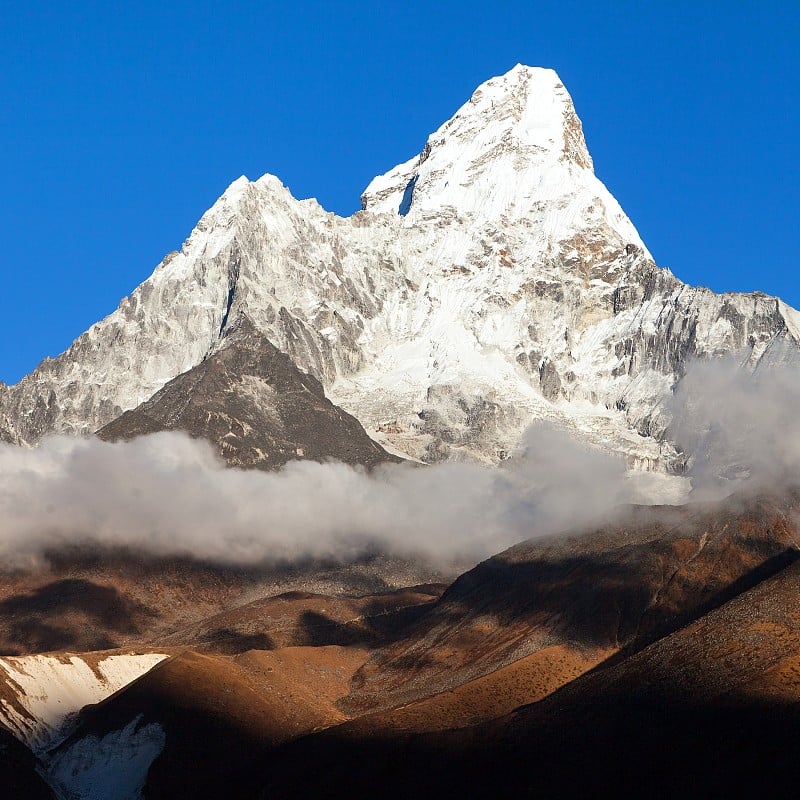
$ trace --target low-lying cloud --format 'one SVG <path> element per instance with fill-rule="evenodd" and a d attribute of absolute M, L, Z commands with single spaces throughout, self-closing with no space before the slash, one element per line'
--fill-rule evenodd
<path fill-rule="evenodd" d="M 694 363 L 678 386 L 669 409 L 673 421 L 667 433 L 688 455 L 688 474 L 691 478 L 695 496 L 720 497 L 744 485 L 756 490 L 797 482 L 800 474 L 800 372 L 788 367 L 761 368 L 752 374 L 742 369 L 732 358 Z"/>
<path fill-rule="evenodd" d="M 539 424 L 527 431 L 521 451 L 507 469 L 455 463 L 426 467 L 394 465 L 369 473 L 342 464 L 290 463 L 278 473 L 227 469 L 208 444 L 177 433 L 158 433 L 126 443 L 108 443 L 92 438 L 50 437 L 33 450 L 0 445 L 0 557 L 23 561 L 55 547 L 81 545 L 135 548 L 156 555 L 184 555 L 225 563 L 246 563 L 307 557 L 351 558 L 373 547 L 392 553 L 441 560 L 485 557 L 526 538 L 590 522 L 618 504 L 644 499 L 638 483 L 626 480 L 623 460 L 584 447 L 564 433 Z"/>
<path fill-rule="evenodd" d="M 159 433 L 126 443 L 108 443 L 92 438 L 50 437 L 31 450 L 0 444 L 0 555 L 6 564 L 27 562 L 50 550 L 79 545 L 131 548 L 159 556 L 185 556 L 222 563 L 245 564 L 311 557 L 349 559 L 375 549 L 402 556 L 422 556 L 437 562 L 484 558 L 526 538 L 603 523 L 622 504 L 676 502 L 676 478 L 626 471 L 624 460 L 588 447 L 543 423 L 529 428 L 515 457 L 500 469 L 456 462 L 427 467 L 392 465 L 369 473 L 341 464 L 291 463 L 277 473 L 228 469 L 208 444 L 177 433 Z M 722 496 L 745 484 L 758 488 L 794 481 L 800 467 L 800 376 L 783 369 L 748 375 L 729 361 L 695 364 L 680 384 L 668 410 L 673 420 L 669 434 L 688 453 L 688 473 L 698 497 Z"/>

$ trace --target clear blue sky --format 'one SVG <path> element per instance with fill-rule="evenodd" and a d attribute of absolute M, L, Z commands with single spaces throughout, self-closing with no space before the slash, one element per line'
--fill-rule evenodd
<path fill-rule="evenodd" d="M 358 208 L 359 194 L 372 177 L 420 151 L 429 133 L 452 114 L 479 83 L 519 63 L 556 68 L 575 101 L 598 173 L 627 211 L 658 262 L 684 279 L 720 290 L 764 290 L 800 307 L 800 188 L 797 146 L 800 123 L 800 4 L 796 2 L 534 2 L 264 2 L 128 2 L 16 3 L 0 0 L 0 226 L 2 262 L 0 380 L 14 382 L 47 355 L 55 355 L 148 276 L 165 253 L 178 247 L 203 212 L 236 176 L 276 173 L 298 198 L 316 196 L 327 209 L 346 215 Z"/>

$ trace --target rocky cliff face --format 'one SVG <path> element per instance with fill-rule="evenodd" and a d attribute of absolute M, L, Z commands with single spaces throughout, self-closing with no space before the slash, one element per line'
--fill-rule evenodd
<path fill-rule="evenodd" d="M 299 370 L 287 355 L 279 351 L 255 329 L 247 317 L 242 317 L 229 330 L 219 349 L 197 366 L 173 379 L 150 399 L 133 410 L 125 413 L 98 431 L 98 437 L 111 441 L 133 438 L 158 431 L 180 430 L 213 443 L 230 466 L 246 468 L 276 469 L 293 459 L 329 460 L 372 467 L 380 463 L 400 461 L 369 437 L 357 420 L 327 400 L 320 382 Z"/>
<path fill-rule="evenodd" d="M 719 295 L 681 283 L 670 271 L 658 268 L 623 210 L 596 176 L 571 99 L 553 71 L 520 66 L 483 84 L 452 118 L 431 135 L 420 154 L 372 181 L 362 197 L 363 210 L 346 219 L 327 212 L 314 200 L 296 200 L 275 176 L 236 180 L 204 216 L 180 250 L 167 256 L 148 279 L 110 315 L 81 336 L 60 358 L 46 361 L 16 386 L 0 388 L 0 438 L 29 445 L 48 432 L 87 433 L 102 427 L 217 351 L 234 319 L 244 312 L 269 341 L 322 382 L 332 400 L 357 417 L 375 439 L 426 462 L 464 457 L 496 462 L 512 451 L 522 430 L 534 419 L 550 419 L 572 428 L 589 441 L 623 452 L 638 466 L 679 469 L 683 457 L 664 436 L 669 420 L 663 406 L 691 359 L 733 354 L 747 370 L 764 363 L 800 364 L 800 315 L 777 299 L 757 293 Z"/>

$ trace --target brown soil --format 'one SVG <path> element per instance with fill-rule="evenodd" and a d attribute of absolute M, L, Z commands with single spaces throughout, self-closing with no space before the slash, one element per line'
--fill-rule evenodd
<path fill-rule="evenodd" d="M 563 645 L 556 645 L 543 649 L 479 678 L 420 701 L 389 711 L 364 715 L 347 726 L 362 735 L 381 733 L 387 731 L 413 731 L 418 733 L 469 726 L 507 714 L 521 706 L 538 701 L 602 662 L 613 651 L 599 651 L 591 655 L 577 651 Z"/>
<path fill-rule="evenodd" d="M 146 558 L 134 553 L 69 551 L 53 554 L 32 569 L 0 573 L 0 656 L 48 652 L 83 652 L 149 644 L 163 646 L 198 642 L 204 649 L 236 652 L 257 647 L 264 649 L 291 644 L 315 644 L 314 631 L 328 629 L 327 643 L 340 643 L 334 637 L 332 624 L 432 601 L 443 591 L 443 584 L 396 592 L 392 587 L 401 579 L 436 576 L 435 570 L 395 559 L 375 557 L 351 564 L 299 564 L 238 569 L 176 558 L 166 559 Z M 275 609 L 257 606 L 262 597 L 272 597 L 291 588 L 297 591 L 276 602 Z M 370 626 L 364 621 L 360 635 L 354 629 L 341 632 L 342 637 L 368 637 Z M 320 590 L 330 595 L 355 595 L 350 597 L 313 600 L 310 593 Z M 379 634 L 377 622 L 372 638 Z"/>
<path fill-rule="evenodd" d="M 590 797 L 609 790 L 617 796 L 736 796 L 740 788 L 757 795 L 757 781 L 775 798 L 800 775 L 794 744 L 800 740 L 800 569 L 797 544 L 798 495 L 784 493 L 684 509 L 627 509 L 614 525 L 566 539 L 524 542 L 465 573 L 440 596 L 441 586 L 334 596 L 305 590 L 265 595 L 272 577 L 175 562 L 154 565 L 98 562 L 68 562 L 71 574 L 32 585 L 16 574 L 5 586 L 6 600 L 0 601 L 0 633 L 9 636 L 20 619 L 76 627 L 76 636 L 100 630 L 174 655 L 100 705 L 85 710 L 73 738 L 119 730 L 134 719 L 163 726 L 167 744 L 148 774 L 147 797 L 356 797 L 529 796 Z M 105 591 L 83 594 L 63 581 L 82 581 Z"/>
<path fill-rule="evenodd" d="M 765 496 L 685 508 L 634 508 L 623 512 L 617 524 L 581 535 L 548 541 L 531 540 L 490 559 L 458 578 L 435 605 L 396 643 L 378 651 L 357 674 L 346 706 L 352 714 L 401 706 L 455 688 L 547 648 L 563 645 L 585 655 L 586 663 L 596 663 L 616 649 L 621 659 L 693 620 L 785 567 L 799 557 L 797 523 L 800 500 L 794 493 L 783 496 Z"/>
<path fill-rule="evenodd" d="M 158 644 L 170 646 L 191 645 L 202 651 L 228 653 L 251 649 L 272 649 L 301 646 L 348 645 L 358 644 L 375 646 L 387 643 L 400 634 L 406 624 L 416 619 L 441 593 L 443 587 L 429 585 L 362 597 L 334 597 L 301 592 L 293 592 L 260 599 L 210 617 L 157 640 Z"/>
<path fill-rule="evenodd" d="M 450 731 L 410 730 L 400 726 L 379 731 L 348 723 L 279 747 L 265 767 L 264 797 L 367 797 L 370 786 L 382 786 L 382 795 L 390 798 L 460 796 L 585 798 L 605 796 L 663 798 L 692 797 L 795 797 L 800 773 L 796 744 L 800 739 L 800 616 L 796 601 L 800 591 L 800 566 L 798 562 L 688 625 L 614 664 L 603 664 L 533 704 L 481 724 Z M 297 770 L 296 765 L 311 762 L 327 777 L 324 783 Z M 395 754 L 402 753 L 402 768 L 398 768 Z"/>

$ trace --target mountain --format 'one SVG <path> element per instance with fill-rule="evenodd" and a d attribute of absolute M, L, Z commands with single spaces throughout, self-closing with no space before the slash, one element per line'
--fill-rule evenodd
<path fill-rule="evenodd" d="M 86 710 L 78 733 L 56 750 L 48 765 L 52 783 L 68 791 L 86 784 L 85 774 L 105 788 L 94 797 L 115 798 L 124 796 L 120 785 L 134 770 L 120 770 L 119 764 L 133 759 L 128 755 L 147 731 L 150 739 L 158 737 L 160 746 L 139 769 L 147 798 L 192 797 L 258 797 L 259 766 L 252 754 L 266 753 L 279 743 L 311 730 L 336 724 L 344 718 L 334 702 L 346 691 L 350 674 L 367 655 L 362 648 L 330 647 L 300 648 L 271 652 L 254 650 L 230 658 L 187 652 L 177 655 L 102 705 Z M 97 746 L 105 740 L 113 746 Z"/>
<path fill-rule="evenodd" d="M 104 427 L 222 349 L 230 330 L 244 313 L 269 342 L 322 383 L 331 400 L 357 418 L 372 437 L 394 450 L 425 461 L 466 458 L 497 462 L 513 451 L 521 431 L 534 419 L 551 419 L 577 431 L 584 439 L 623 453 L 637 466 L 680 470 L 686 458 L 668 438 L 669 413 L 665 405 L 691 359 L 731 354 L 748 370 L 764 364 L 799 364 L 800 315 L 779 300 L 759 293 L 721 295 L 681 283 L 669 270 L 657 267 L 629 219 L 596 175 L 571 98 L 554 71 L 520 66 L 481 85 L 455 115 L 429 137 L 421 153 L 372 181 L 362 196 L 362 210 L 345 219 L 327 212 L 314 200 L 296 200 L 275 176 L 236 180 L 204 216 L 180 249 L 166 256 L 150 278 L 56 359 L 48 359 L 15 386 L 0 386 L 0 439 L 30 445 L 48 432 L 89 433 Z"/>
<path fill-rule="evenodd" d="M 791 564 L 800 557 L 800 530 L 797 523 L 800 495 L 789 494 L 734 497 L 722 502 L 675 507 L 631 507 L 603 527 L 546 540 L 533 538 L 487 560 L 459 577 L 400 641 L 379 651 L 355 676 L 349 703 L 360 713 L 402 707 L 433 694 L 448 691 L 523 660 L 538 664 L 538 678 L 552 689 L 575 677 L 578 664 L 586 670 L 601 662 L 634 652 Z"/>
<path fill-rule="evenodd" d="M 492 558 L 456 579 L 439 599 L 438 589 L 425 587 L 358 598 L 292 593 L 241 603 L 159 638 L 148 652 L 170 654 L 149 671 L 75 717 L 69 735 L 40 758 L 51 785 L 81 797 L 267 797 L 372 797 L 377 789 L 388 796 L 604 796 L 617 785 L 628 795 L 687 796 L 694 781 L 711 797 L 745 779 L 771 797 L 796 786 L 799 627 L 792 599 L 798 589 L 800 493 L 740 494 L 699 508 L 628 508 L 612 525 L 557 540 L 526 542 Z M 126 786 L 133 778 L 143 795 L 108 789 L 94 796 L 82 786 Z M 195 590 L 189 588 L 171 604 L 190 603 Z M 34 685 L 44 670 L 38 668 L 28 680 Z M 102 664 L 107 653 L 83 660 Z M 70 672 L 62 654 L 60 675 Z"/>
<path fill-rule="evenodd" d="M 141 646 L 167 648 L 191 645 L 213 650 L 271 646 L 276 642 L 303 644 L 319 640 L 316 623 L 335 629 L 343 620 L 371 617 L 376 606 L 381 613 L 388 611 L 389 594 L 404 606 L 416 603 L 417 589 L 410 600 L 404 587 L 452 580 L 458 571 L 374 553 L 342 562 L 307 559 L 293 564 L 275 563 L 236 567 L 183 558 L 161 558 L 137 551 L 64 548 L 60 552 L 52 551 L 26 569 L 4 567 L 0 573 L 0 656 L 26 656 L 38 653 L 104 651 Z M 357 597 L 346 603 L 313 600 L 320 597 Z M 284 600 L 266 603 L 259 602 L 278 595 Z M 366 630 L 359 637 L 370 639 Z M 440 593 L 429 587 L 426 592 Z"/>
<path fill-rule="evenodd" d="M 795 797 L 800 776 L 795 747 L 800 729 L 799 630 L 795 599 L 800 588 L 800 564 L 795 563 L 715 610 L 617 664 L 609 664 L 583 675 L 544 699 L 482 723 L 447 731 L 397 727 L 378 729 L 353 722 L 295 740 L 274 751 L 263 765 L 263 797 L 369 797 L 374 786 L 380 786 L 382 795 L 393 798 L 491 795 L 500 798 L 579 798 L 612 796 L 664 798 L 697 797 Z"/>
<path fill-rule="evenodd" d="M 328 401 L 321 385 L 315 378 L 300 371 L 286 354 L 279 352 L 244 316 L 236 327 L 230 327 L 217 350 L 195 367 L 173 379 L 150 399 L 102 428 L 97 435 L 102 439 L 113 441 L 165 430 L 184 430 L 192 436 L 212 441 L 230 466 L 276 469 L 293 459 L 332 460 L 371 467 L 383 462 L 400 462 L 400 458 L 390 454 L 368 436 L 358 421 Z"/>
<path fill-rule="evenodd" d="M 528 436 L 529 457 L 547 473 L 546 490 L 521 494 L 518 515 L 503 504 L 513 470 L 457 466 L 408 468 L 407 476 L 450 476 L 432 503 L 448 505 L 471 493 L 469 473 L 492 476 L 486 523 L 533 536 L 469 569 L 393 556 L 374 547 L 357 557 L 219 565 L 188 548 L 175 557 L 79 538 L 46 536 L 47 549 L 0 566 L 0 788 L 12 796 L 127 799 L 183 797 L 387 797 L 796 796 L 800 726 L 800 616 L 793 610 L 800 582 L 800 493 L 777 445 L 760 443 L 777 479 L 715 501 L 680 506 L 622 507 L 547 539 L 536 528 L 538 498 L 590 507 L 589 494 L 604 489 L 608 458 L 591 459 L 585 487 L 564 444 L 539 445 Z M 551 420 L 645 468 L 680 471 L 689 456 L 671 436 L 671 401 L 692 359 L 732 355 L 745 374 L 771 366 L 799 366 L 800 314 L 765 294 L 723 295 L 689 287 L 654 262 L 629 220 L 596 176 L 569 94 L 552 71 L 519 66 L 481 86 L 415 157 L 369 183 L 359 212 L 343 220 L 309 200 L 297 201 L 275 177 L 235 181 L 190 235 L 117 310 L 15 386 L 0 386 L 0 439 L 29 446 L 51 431 L 126 440 L 149 432 L 177 430 L 209 440 L 231 467 L 277 468 L 293 458 L 334 459 L 368 468 L 404 454 L 422 461 L 505 461 L 532 419 Z M 59 492 L 27 490 L 47 465 L 17 470 L 7 509 L 36 502 L 58 514 Z M 763 402 L 764 383 L 750 381 L 758 417 L 793 407 Z M 265 475 L 227 471 L 215 476 L 263 484 Z M 89 505 L 103 487 L 91 479 L 76 501 Z M 418 534 L 446 538 L 435 513 Z M 743 447 L 759 434 L 758 426 L 731 434 Z M 404 491 L 399 509 L 422 502 L 418 491 Z M 211 530 L 214 537 L 239 514 L 239 505 Z M 167 493 L 179 516 L 192 511 Z M 561 484 L 584 487 L 561 497 Z"/>

